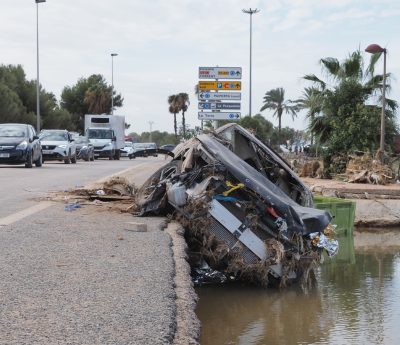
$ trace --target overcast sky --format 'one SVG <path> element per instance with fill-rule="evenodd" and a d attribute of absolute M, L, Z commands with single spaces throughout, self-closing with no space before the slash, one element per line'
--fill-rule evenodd
<path fill-rule="evenodd" d="M 362 51 L 369 43 L 377 43 L 388 49 L 388 71 L 394 75 L 390 97 L 400 101 L 399 81 L 400 73 L 400 0 L 270 0 L 260 1 L 228 0 L 112 0 L 48 0 L 39 6 L 40 48 L 40 81 L 44 88 L 59 97 L 64 86 L 75 84 L 80 77 L 87 77 L 92 74 L 103 74 L 111 85 L 111 52 L 120 54 L 114 60 L 114 87 L 124 98 L 124 106 L 114 113 L 125 115 L 132 131 L 141 132 L 149 129 L 148 121 L 154 121 L 153 129 L 173 132 L 172 115 L 168 113 L 167 96 L 180 92 L 188 92 L 191 102 L 186 121 L 193 127 L 199 125 L 197 118 L 197 100 L 194 94 L 194 85 L 198 82 L 198 66 L 243 66 L 242 114 L 248 114 L 249 36 L 249 16 L 242 13 L 242 8 L 256 7 L 262 10 L 253 17 L 253 115 L 261 108 L 264 92 L 277 87 L 284 87 L 287 98 L 298 98 L 306 84 L 302 79 L 303 75 L 313 73 L 320 75 L 319 59 L 330 56 L 342 59 L 360 47 Z M 29 79 L 36 79 L 36 5 L 34 0 L 2 0 L 0 12 L 0 64 L 22 64 Z M 293 123 L 290 117 L 283 118 L 283 125 L 302 129 L 307 126 L 301 114 Z M 277 124 L 266 110 L 263 116 Z M 382 73 L 382 61 L 375 72 Z"/>

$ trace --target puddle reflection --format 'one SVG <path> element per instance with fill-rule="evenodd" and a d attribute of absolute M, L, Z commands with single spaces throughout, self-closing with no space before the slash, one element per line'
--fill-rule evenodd
<path fill-rule="evenodd" d="M 294 287 L 280 291 L 240 286 L 208 287 L 197 288 L 197 292 L 200 298 L 196 312 L 202 324 L 201 345 L 228 344 L 349 344 L 400 344 L 400 334 L 397 330 L 400 324 L 400 250 L 391 248 L 389 252 L 370 246 L 368 251 L 360 250 L 354 251 L 353 238 L 340 238 L 341 246 L 340 255 L 332 262 L 325 263 L 318 271 L 318 288 L 306 294 Z"/>

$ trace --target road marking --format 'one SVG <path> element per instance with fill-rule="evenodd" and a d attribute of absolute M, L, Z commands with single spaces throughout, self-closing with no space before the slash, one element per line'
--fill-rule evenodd
<path fill-rule="evenodd" d="M 0 226 L 5 226 L 10 225 L 29 216 L 41 211 L 55 204 L 54 203 L 54 202 L 47 201 L 45 202 L 41 202 L 33 206 L 18 212 L 12 214 L 3 218 L 0 218 Z"/>

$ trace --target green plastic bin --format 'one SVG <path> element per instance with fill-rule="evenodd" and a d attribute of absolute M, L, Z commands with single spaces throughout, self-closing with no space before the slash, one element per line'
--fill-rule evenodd
<path fill-rule="evenodd" d="M 355 260 L 354 243 L 353 234 L 355 214 L 356 203 L 350 200 L 337 198 L 318 196 L 314 196 L 314 207 L 318 209 L 329 211 L 334 218 L 332 219 L 331 223 L 336 225 L 337 238 L 339 242 L 339 253 L 332 258 L 326 258 L 325 264 L 354 264 Z"/>
<path fill-rule="evenodd" d="M 344 236 L 353 235 L 354 224 L 356 203 L 350 200 L 330 197 L 314 196 L 314 207 L 318 209 L 325 210 L 330 212 L 334 218 L 332 219 L 331 223 L 337 225 L 336 231 L 338 236 Z"/>

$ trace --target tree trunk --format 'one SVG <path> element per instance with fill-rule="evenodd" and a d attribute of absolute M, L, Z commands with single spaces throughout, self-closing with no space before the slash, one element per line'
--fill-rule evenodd
<path fill-rule="evenodd" d="M 175 137 L 177 140 L 177 124 L 176 117 L 176 113 L 174 113 L 174 129 Z"/>
<path fill-rule="evenodd" d="M 281 114 L 279 117 L 278 132 L 280 135 L 281 131 Z"/>
<path fill-rule="evenodd" d="M 182 120 L 183 134 L 183 138 L 186 139 L 186 130 L 185 117 L 185 113 L 186 112 L 182 111 Z"/>

